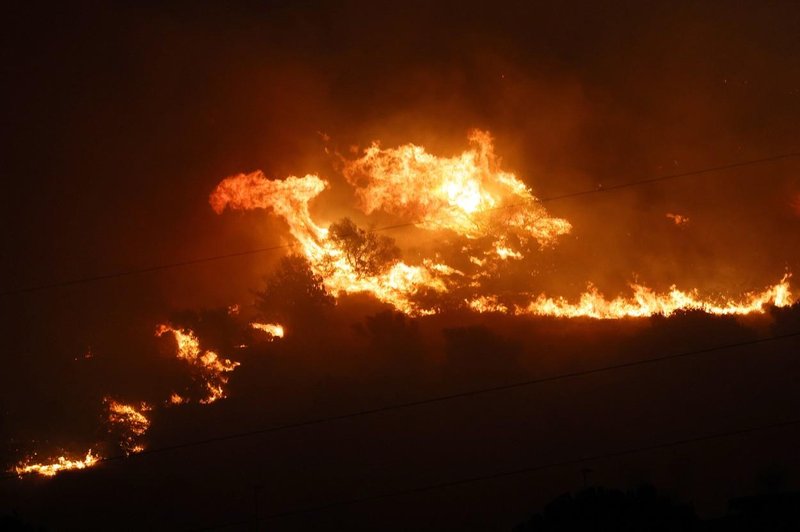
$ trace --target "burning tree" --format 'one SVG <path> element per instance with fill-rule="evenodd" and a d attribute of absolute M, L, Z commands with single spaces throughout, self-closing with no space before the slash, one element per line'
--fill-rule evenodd
<path fill-rule="evenodd" d="M 345 218 L 329 226 L 328 238 L 342 251 L 346 260 L 357 274 L 364 276 L 376 276 L 390 269 L 400 258 L 400 250 L 392 238 L 366 231 L 360 228 L 349 218 Z"/>

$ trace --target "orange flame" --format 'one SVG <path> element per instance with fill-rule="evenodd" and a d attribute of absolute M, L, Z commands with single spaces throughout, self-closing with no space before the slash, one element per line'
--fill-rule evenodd
<path fill-rule="evenodd" d="M 681 310 L 697 310 L 719 315 L 761 313 L 767 305 L 786 306 L 793 304 L 787 277 L 759 294 L 747 294 L 741 298 L 702 299 L 697 290 L 685 292 L 673 287 L 668 294 L 658 294 L 646 286 L 633 285 L 633 296 L 607 299 L 591 286 L 576 302 L 542 295 L 523 306 L 500 303 L 496 294 L 486 293 L 482 281 L 490 271 L 497 271 L 501 261 L 522 260 L 530 244 L 553 245 L 558 237 L 572 231 L 568 220 L 550 217 L 532 193 L 516 175 L 501 169 L 489 133 L 475 130 L 469 134 L 470 148 L 456 156 L 440 158 L 413 144 L 383 150 L 376 141 L 357 160 L 343 160 L 343 174 L 355 188 L 361 207 L 368 215 L 379 210 L 400 217 L 421 229 L 450 231 L 463 239 L 462 251 L 466 268 L 478 267 L 478 272 L 463 271 L 445 263 L 438 253 L 413 265 L 398 259 L 387 262 L 383 271 L 360 270 L 349 257 L 368 239 L 365 232 L 353 227 L 321 227 L 311 217 L 308 204 L 328 187 L 328 183 L 314 174 L 271 181 L 260 172 L 236 175 L 223 180 L 209 198 L 212 208 L 219 214 L 227 207 L 235 209 L 269 208 L 285 219 L 300 251 L 331 295 L 365 292 L 409 315 L 435 314 L 437 307 L 419 302 L 433 294 L 443 295 L 456 289 L 474 293 L 465 300 L 466 307 L 478 312 L 501 312 L 568 317 L 616 318 L 671 314 Z M 336 237 L 343 232 L 361 239 L 357 246 L 349 246 Z M 679 226 L 689 222 L 686 216 L 670 213 L 666 216 Z"/>
<path fill-rule="evenodd" d="M 278 338 L 283 338 L 285 333 L 283 326 L 279 324 L 263 323 L 254 322 L 250 324 L 253 329 L 260 330 L 269 335 L 271 339 Z"/>
<path fill-rule="evenodd" d="M 60 456 L 49 462 L 39 463 L 23 463 L 14 467 L 14 471 L 21 476 L 28 474 L 37 474 L 48 477 L 52 477 L 60 472 L 68 470 L 81 470 L 93 466 L 99 462 L 100 457 L 94 454 L 89 450 L 84 458 L 68 458 L 64 456 Z"/>
<path fill-rule="evenodd" d="M 143 451 L 145 447 L 137 441 L 148 431 L 151 422 L 144 413 L 153 410 L 151 406 L 143 402 L 136 406 L 121 403 L 109 398 L 105 398 L 104 401 L 106 405 L 108 412 L 107 420 L 111 430 L 120 432 L 121 441 L 120 444 L 124 451 L 129 454 Z"/>
<path fill-rule="evenodd" d="M 523 256 L 505 243 L 505 235 L 512 234 L 523 242 L 533 238 L 541 244 L 550 243 L 559 235 L 569 232 L 571 225 L 565 220 L 548 217 L 529 190 L 514 174 L 501 171 L 494 155 L 490 135 L 476 131 L 469 137 L 474 147 L 458 156 L 450 158 L 437 157 L 414 145 L 409 145 L 393 150 L 381 150 L 375 143 L 362 158 L 345 164 L 345 175 L 353 182 L 359 174 L 366 174 L 370 183 L 359 191 L 367 213 L 381 208 L 393 214 L 416 217 L 416 226 L 426 229 L 448 229 L 471 239 L 482 237 L 497 238 L 500 258 Z M 358 271 L 347 258 L 347 253 L 329 234 L 329 230 L 316 224 L 310 215 L 308 203 L 328 187 L 327 182 L 314 175 L 292 176 L 282 180 L 269 180 L 260 172 L 230 176 L 222 181 L 209 198 L 214 212 L 221 213 L 226 207 L 236 209 L 270 208 L 287 222 L 290 230 L 315 273 L 323 278 L 326 289 L 333 294 L 366 292 L 408 314 L 431 314 L 431 310 L 420 307 L 412 298 L 422 289 L 443 293 L 451 281 L 463 273 L 437 260 L 424 259 L 421 264 L 412 265 L 398 260 L 379 273 Z"/>
<path fill-rule="evenodd" d="M 470 238 L 486 236 L 491 229 L 500 226 L 506 231 L 513 230 L 525 238 L 533 238 L 542 244 L 550 243 L 559 236 L 570 232 L 571 226 L 566 220 L 549 217 L 527 186 L 512 173 L 501 170 L 494 150 L 492 137 L 488 132 L 473 130 L 469 134 L 470 149 L 454 157 L 439 157 L 429 153 L 422 147 L 410 144 L 393 149 L 381 149 L 377 142 L 372 144 L 359 159 L 345 162 L 344 175 L 354 187 L 366 214 L 381 210 L 414 221 L 420 227 L 427 229 L 448 229 Z"/>
<path fill-rule="evenodd" d="M 176 405 L 183 404 L 188 402 L 188 399 L 174 392 L 170 394 L 169 403 L 169 404 Z"/>
<path fill-rule="evenodd" d="M 673 286 L 668 294 L 657 294 L 652 290 L 642 285 L 632 285 L 634 295 L 628 298 L 618 297 L 609 301 L 592 286 L 582 294 L 578 302 L 571 303 L 562 298 L 549 298 L 543 295 L 524 308 L 516 308 L 515 313 L 562 317 L 586 317 L 602 319 L 615 319 L 629 317 L 645 317 L 655 315 L 669 316 L 679 311 L 695 310 L 716 315 L 745 315 L 755 313 L 764 313 L 767 306 L 785 307 L 792 304 L 788 273 L 779 283 L 758 293 L 749 294 L 739 300 L 724 298 L 717 300 L 703 300 L 696 291 L 683 292 Z"/>
<path fill-rule="evenodd" d="M 322 276 L 327 290 L 336 295 L 343 293 L 368 292 L 406 312 L 412 313 L 416 310 L 407 297 L 423 286 L 445 288 L 426 267 L 410 266 L 402 262 L 396 263 L 390 270 L 378 275 L 362 275 L 347 261 L 344 250 L 328 237 L 328 230 L 317 225 L 310 216 L 307 203 L 327 187 L 327 182 L 311 174 L 301 178 L 292 176 L 283 180 L 267 180 L 260 171 L 245 175 L 241 174 L 225 179 L 212 194 L 210 202 L 215 211 L 220 212 L 226 207 L 235 208 L 271 208 L 288 222 L 290 232 L 296 239 L 315 273 Z"/>
<path fill-rule="evenodd" d="M 200 349 L 199 340 L 191 330 L 185 329 L 176 329 L 164 324 L 157 326 L 156 335 L 160 336 L 171 332 L 177 343 L 177 357 L 187 362 L 201 371 L 208 394 L 206 398 L 199 400 L 203 404 L 208 404 L 225 397 L 223 387 L 228 381 L 227 373 L 233 371 L 240 363 L 221 358 L 213 351 Z M 177 395 L 173 393 L 173 398 Z"/>

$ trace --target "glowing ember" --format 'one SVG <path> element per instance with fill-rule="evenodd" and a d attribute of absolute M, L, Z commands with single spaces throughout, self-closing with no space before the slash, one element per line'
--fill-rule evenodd
<path fill-rule="evenodd" d="M 674 224 L 679 226 L 687 224 L 690 220 L 689 217 L 679 214 L 667 213 L 665 218 L 672 220 Z"/>
<path fill-rule="evenodd" d="M 176 405 L 183 404 L 188 402 L 188 399 L 183 397 L 182 396 L 178 394 L 173 392 L 170 396 L 169 400 L 169 404 Z"/>
<path fill-rule="evenodd" d="M 93 466 L 100 460 L 99 456 L 93 454 L 90 449 L 83 458 L 69 458 L 64 456 L 60 456 L 49 462 L 41 463 L 24 463 L 14 467 L 14 471 L 19 475 L 34 474 L 50 477 L 54 476 L 60 472 L 70 470 L 81 470 Z"/>
<path fill-rule="evenodd" d="M 283 326 L 278 324 L 264 323 L 259 323 L 255 322 L 250 324 L 253 329 L 262 331 L 268 335 L 272 338 L 283 338 L 285 332 Z"/>
<path fill-rule="evenodd" d="M 207 397 L 199 401 L 203 404 L 208 404 L 225 397 L 223 387 L 228 381 L 227 373 L 233 371 L 240 363 L 221 358 L 213 351 L 200 349 L 199 341 L 191 330 L 175 329 L 167 325 L 158 325 L 155 335 L 160 336 L 171 332 L 176 341 L 178 349 L 177 357 L 187 362 L 198 369 L 201 374 L 208 393 Z"/>
<path fill-rule="evenodd" d="M 109 430 L 119 434 L 121 447 L 127 454 L 141 452 L 145 448 L 139 443 L 139 439 L 146 433 L 150 426 L 150 421 L 144 413 L 152 410 L 151 406 L 143 402 L 136 405 L 123 404 L 107 397 L 104 401 L 106 405 L 108 413 L 107 420 L 109 424 Z"/>

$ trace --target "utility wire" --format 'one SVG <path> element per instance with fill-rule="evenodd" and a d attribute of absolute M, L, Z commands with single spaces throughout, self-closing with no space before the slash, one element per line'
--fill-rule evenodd
<path fill-rule="evenodd" d="M 291 248 L 292 244 L 286 244 L 199 258 L 128 270 L 84 277 L 75 279 L 12 289 L 0 292 L 0 297 L 5 297 L 32 293 L 50 289 L 66 287 L 119 278 L 151 273 L 198 264 L 263 253 L 283 249 Z M 536 202 L 549 202 L 651 184 L 679 178 L 705 174 L 782 160 L 796 157 L 800 157 L 800 152 L 789 152 L 772 156 L 678 173 L 632 181 L 609 186 L 601 187 L 530 200 Z M 371 230 L 374 232 L 385 231 L 414 226 L 421 222 L 409 222 L 382 227 Z M 496 210 L 524 205 L 528 202 L 512 203 L 489 210 Z"/>
<path fill-rule="evenodd" d="M 542 202 L 547 202 L 583 196 L 594 193 L 605 192 L 671 180 L 681 178 L 744 167 L 787 159 L 789 158 L 800 157 L 800 152 L 790 152 L 787 153 L 756 159 L 690 171 L 672 174 L 635 181 L 628 182 L 607 186 L 601 186 L 595 189 L 573 192 L 541 199 Z"/>
<path fill-rule="evenodd" d="M 800 331 L 687 351 L 583 370 L 565 373 L 507 384 L 482 388 L 389 405 L 298 422 L 268 427 L 155 448 L 147 449 L 135 454 L 110 456 L 99 460 L 105 463 L 137 458 L 173 451 L 290 430 L 339 421 L 449 401 L 456 399 L 479 396 L 509 390 L 523 388 L 541 384 L 642 366 L 676 359 L 685 358 L 743 347 L 757 345 L 796 337 L 800 337 Z M 19 475 L 10 474 L 0 478 L 15 478 Z"/>
<path fill-rule="evenodd" d="M 12 296 L 41 291 L 49 289 L 73 286 L 99 281 L 131 276 L 166 270 L 203 263 L 262 253 L 291 247 L 290 243 L 286 244 L 243 251 L 220 255 L 205 257 L 135 269 L 80 278 L 70 280 L 8 290 L 0 293 L 0 297 Z"/>
<path fill-rule="evenodd" d="M 589 462 L 621 457 L 691 444 L 746 435 L 762 431 L 784 428 L 800 425 L 800 419 L 793 419 L 784 421 L 693 437 L 587 456 L 529 466 L 486 474 L 460 478 L 393 491 L 373 494 L 336 501 L 320 505 L 278 512 L 259 517 L 259 520 L 272 520 L 305 514 L 316 513 L 340 507 L 366 503 L 438 490 L 456 486 L 465 485 L 533 473 L 553 468 L 571 466 Z M 252 522 L 252 520 L 243 520 L 205 528 L 193 529 L 194 532 L 227 528 Z"/>
<path fill-rule="evenodd" d="M 773 156 L 712 167 L 691 171 L 666 175 L 635 181 L 626 182 L 614 185 L 606 186 L 599 185 L 598 187 L 564 194 L 540 198 L 536 197 L 524 201 L 512 203 L 486 209 L 482 212 L 502 210 L 526 205 L 530 203 L 545 203 L 623 189 L 666 181 L 679 178 L 693 176 L 771 162 L 789 158 L 800 157 L 800 152 L 790 152 Z M 422 222 L 406 222 L 371 230 L 375 232 L 414 226 Z"/>

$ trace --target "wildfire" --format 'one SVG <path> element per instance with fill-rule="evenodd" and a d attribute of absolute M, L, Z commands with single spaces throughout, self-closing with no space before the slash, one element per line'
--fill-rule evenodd
<path fill-rule="evenodd" d="M 395 148 L 382 148 L 376 141 L 354 160 L 342 159 L 342 173 L 355 190 L 360 206 L 367 215 L 381 210 L 426 231 L 447 231 L 460 240 L 462 262 L 456 267 L 445 262 L 438 251 L 413 263 L 404 261 L 393 240 L 359 228 L 348 219 L 324 227 L 313 220 L 308 205 L 328 187 L 328 183 L 316 175 L 270 180 L 259 171 L 225 178 L 210 196 L 210 203 L 217 214 L 226 209 L 270 209 L 285 220 L 300 252 L 331 295 L 365 292 L 407 314 L 422 315 L 437 313 L 436 295 L 461 298 L 467 308 L 477 312 L 501 312 L 566 317 L 588 317 L 604 319 L 672 314 L 681 310 L 696 310 L 719 315 L 761 313 L 767 305 L 787 306 L 793 303 L 787 277 L 763 292 L 732 298 L 704 299 L 697 290 L 682 291 L 674 288 L 662 295 L 643 285 L 632 285 L 633 296 L 607 299 L 592 286 L 574 303 L 560 297 L 539 296 L 524 304 L 502 304 L 494 293 L 484 287 L 484 280 L 510 261 L 522 261 L 533 245 L 540 247 L 554 245 L 559 236 L 569 233 L 573 226 L 566 220 L 550 216 L 526 185 L 515 174 L 502 169 L 489 133 L 474 130 L 469 137 L 469 149 L 450 158 L 431 154 L 423 147 L 409 144 Z M 665 216 L 681 227 L 690 221 L 685 215 L 669 213 Z M 526 298 L 523 290 L 518 297 Z"/>
<path fill-rule="evenodd" d="M 384 150 L 374 143 L 358 160 L 345 162 L 344 173 L 351 183 L 360 182 L 363 175 L 368 183 L 357 191 L 367 214 L 379 209 L 409 219 L 419 228 L 433 230 L 447 229 L 469 239 L 487 239 L 496 244 L 500 258 L 523 257 L 520 251 L 511 248 L 507 241 L 512 239 L 524 246 L 531 238 L 542 245 L 552 243 L 556 237 L 570 231 L 571 226 L 566 220 L 550 217 L 525 185 L 512 173 L 500 170 L 489 133 L 474 131 L 470 137 L 472 148 L 455 157 L 437 157 L 414 145 Z M 260 171 L 227 177 L 210 196 L 210 205 L 219 214 L 226 208 L 239 209 L 270 208 L 287 222 L 291 233 L 316 274 L 323 278 L 326 289 L 333 294 L 366 292 L 408 314 L 428 314 L 432 312 L 416 303 L 413 297 L 423 290 L 443 293 L 462 272 L 436 259 L 425 259 L 419 264 L 409 264 L 400 260 L 383 240 L 358 228 L 348 220 L 326 228 L 317 224 L 310 215 L 308 203 L 327 188 L 328 183 L 315 175 L 269 180 Z"/>
<path fill-rule="evenodd" d="M 415 250 L 417 259 L 404 261 L 400 249 L 391 238 L 358 227 L 348 218 L 324 226 L 313 219 L 308 205 L 328 188 L 328 182 L 313 174 L 270 180 L 260 171 L 226 177 L 215 189 L 208 200 L 216 213 L 229 209 L 268 209 L 285 220 L 296 245 L 295 252 L 303 256 L 313 275 L 316 293 L 320 293 L 319 279 L 327 292 L 337 298 L 343 294 L 367 293 L 411 316 L 428 315 L 453 306 L 479 313 L 602 319 L 640 318 L 656 315 L 670 316 L 681 311 L 697 311 L 720 316 L 765 313 L 770 306 L 785 307 L 793 304 L 788 272 L 778 283 L 763 290 L 738 296 L 704 297 L 697 288 L 684 291 L 673 285 L 667 293 L 659 293 L 642 284 L 631 284 L 631 295 L 608 298 L 591 284 L 576 300 L 525 291 L 499 294 L 491 288 L 497 275 L 521 264 L 531 252 L 554 244 L 573 229 L 568 220 L 550 216 L 530 189 L 513 173 L 502 169 L 489 133 L 475 130 L 470 133 L 468 150 L 450 157 L 434 155 L 421 146 L 411 144 L 385 149 L 376 141 L 353 160 L 340 159 L 342 172 L 367 216 L 380 210 L 419 230 L 446 234 L 447 248 Z M 156 337 L 170 333 L 177 344 L 176 356 L 195 370 L 207 392 L 199 402 L 206 405 L 224 397 L 230 373 L 241 364 L 202 347 L 194 331 L 163 324 L 156 327 Z M 108 431 L 119 437 L 120 447 L 128 454 L 144 451 L 141 440 L 150 428 L 152 406 L 145 402 L 126 404 L 107 397 L 104 401 Z M 90 449 L 84 457 L 62 455 L 37 464 L 27 460 L 12 468 L 20 476 L 33 473 L 49 477 L 66 470 L 83 470 L 103 460 Z M 283 324 L 252 322 L 249 327 L 265 334 L 270 341 L 286 336 Z M 189 402 L 190 398 L 173 392 L 161 405 L 179 405 Z M 691 219 L 683 214 L 667 213 L 665 217 L 677 226 L 686 226 Z M 242 316 L 239 304 L 227 307 L 228 316 Z M 800 215 L 800 194 L 791 200 L 791 207 Z M 92 358 L 91 348 L 83 357 Z"/>
<path fill-rule="evenodd" d="M 118 433 L 120 438 L 120 444 L 124 451 L 129 454 L 143 451 L 145 447 L 137 441 L 146 433 L 150 426 L 150 421 L 144 413 L 152 410 L 151 406 L 143 402 L 136 405 L 123 404 L 107 397 L 104 401 L 108 412 L 107 419 L 110 431 Z"/>
<path fill-rule="evenodd" d="M 269 335 L 271 339 L 278 338 L 283 338 L 285 333 L 283 325 L 268 323 L 261 323 L 255 322 L 250 324 L 253 329 L 260 330 Z"/>
<path fill-rule="evenodd" d="M 586 317 L 602 319 L 616 319 L 628 317 L 645 317 L 655 315 L 669 316 L 679 311 L 696 310 L 715 315 L 743 315 L 764 312 L 767 306 L 785 307 L 792 304 L 788 273 L 779 283 L 758 293 L 750 294 L 739 300 L 725 298 L 715 301 L 701 299 L 696 290 L 688 292 L 681 291 L 673 286 L 667 294 L 658 294 L 645 286 L 631 285 L 634 293 L 630 298 L 617 297 L 609 301 L 592 286 L 582 294 L 578 302 L 571 303 L 562 298 L 549 298 L 543 295 L 524 308 L 517 307 L 515 313 L 562 317 Z M 482 304 L 476 303 L 473 308 L 480 311 Z M 487 305 L 486 310 L 496 310 Z"/>
<path fill-rule="evenodd" d="M 526 185 L 513 174 L 500 169 L 499 160 L 494 153 L 493 140 L 488 132 L 473 130 L 469 136 L 470 149 L 454 157 L 441 157 L 428 153 L 423 147 L 410 144 L 392 149 L 381 149 L 377 142 L 373 143 L 358 160 L 344 162 L 344 175 L 354 187 L 366 214 L 381 210 L 415 222 L 420 227 L 428 229 L 448 229 L 470 238 L 484 237 L 491 230 L 501 228 L 503 232 L 513 231 L 524 238 L 533 238 L 542 244 L 551 243 L 556 237 L 570 232 L 571 226 L 566 220 L 550 217 Z"/>
<path fill-rule="evenodd" d="M 60 456 L 49 462 L 43 463 L 24 463 L 15 467 L 14 470 L 20 476 L 28 474 L 37 474 L 48 477 L 52 477 L 60 472 L 68 470 L 81 470 L 95 465 L 100 460 L 100 456 L 94 455 L 90 449 L 83 458 L 69 458 L 64 456 Z"/>
<path fill-rule="evenodd" d="M 189 329 L 176 329 L 164 324 L 157 326 L 156 335 L 161 336 L 167 333 L 171 333 L 177 342 L 177 357 L 197 368 L 200 372 L 208 393 L 207 397 L 199 401 L 203 404 L 208 404 L 225 397 L 223 387 L 228 381 L 227 373 L 233 371 L 240 363 L 221 358 L 213 351 L 200 349 L 198 337 Z M 172 394 L 174 398 L 178 394 Z"/>

